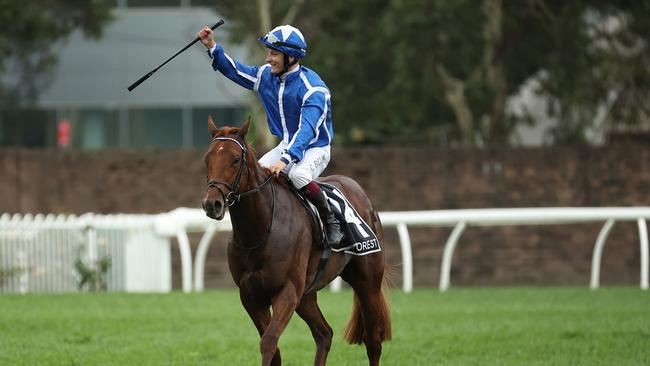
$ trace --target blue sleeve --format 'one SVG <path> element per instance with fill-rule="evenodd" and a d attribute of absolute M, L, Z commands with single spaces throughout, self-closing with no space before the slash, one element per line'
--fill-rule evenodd
<path fill-rule="evenodd" d="M 283 155 L 287 160 L 296 161 L 302 160 L 305 151 L 309 146 L 311 141 L 315 138 L 319 127 L 324 121 L 327 115 L 327 101 L 325 92 L 319 90 L 311 94 L 303 103 L 301 109 L 301 113 L 299 127 L 288 146 L 286 151 Z"/>
<path fill-rule="evenodd" d="M 242 86 L 248 89 L 253 90 L 257 80 L 259 67 L 247 65 L 234 60 L 226 54 L 221 46 L 217 44 L 214 50 L 210 56 L 212 57 L 212 68 L 219 71 L 229 79 Z"/>

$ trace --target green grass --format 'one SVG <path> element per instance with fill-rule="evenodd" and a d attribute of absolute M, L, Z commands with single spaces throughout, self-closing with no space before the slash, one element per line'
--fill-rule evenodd
<path fill-rule="evenodd" d="M 650 365 L 650 293 L 636 288 L 609 288 L 593 291 L 583 288 L 455 288 L 443 294 L 431 289 L 420 289 L 409 295 L 396 291 L 391 292 L 394 340 L 384 344 L 382 360 L 385 365 Z M 197 294 L 176 293 L 160 295 L 122 294 L 0 295 L 0 365 L 259 365 L 258 336 L 243 309 L 234 290 L 223 290 Z M 351 310 L 351 294 L 348 290 L 338 294 L 322 291 L 319 295 L 322 309 L 336 333 L 329 359 L 330 365 L 362 365 L 367 363 L 364 347 L 345 344 L 341 334 Z M 302 320 L 295 316 L 280 341 L 284 365 L 311 365 L 315 348 L 310 333 Z"/>

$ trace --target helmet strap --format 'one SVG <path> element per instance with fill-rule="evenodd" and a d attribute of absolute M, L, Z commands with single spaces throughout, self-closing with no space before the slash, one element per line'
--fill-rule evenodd
<path fill-rule="evenodd" d="M 290 62 L 289 59 L 289 55 L 288 55 L 285 53 L 283 53 L 284 60 L 283 63 L 283 70 L 282 75 L 286 73 L 289 69 L 291 67 L 296 64 L 299 60 L 297 57 L 293 57 L 293 61 Z"/>

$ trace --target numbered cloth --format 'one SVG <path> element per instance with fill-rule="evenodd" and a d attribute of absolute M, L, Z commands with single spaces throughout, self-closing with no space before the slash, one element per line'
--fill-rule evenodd
<path fill-rule="evenodd" d="M 322 182 L 318 182 L 321 188 L 324 192 L 330 205 L 334 210 L 337 217 L 341 223 L 342 229 L 345 235 L 338 249 L 331 248 L 335 252 L 344 252 L 353 255 L 360 256 L 381 251 L 380 243 L 375 233 L 363 219 L 340 190 L 333 186 Z"/>

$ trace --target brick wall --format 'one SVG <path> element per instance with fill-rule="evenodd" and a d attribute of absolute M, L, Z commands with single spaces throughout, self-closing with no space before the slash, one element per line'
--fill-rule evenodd
<path fill-rule="evenodd" d="M 326 174 L 343 174 L 356 178 L 367 191 L 379 210 L 449 209 L 462 208 L 566 206 L 615 206 L 650 205 L 650 145 L 630 145 L 599 149 L 577 148 L 463 150 L 444 150 L 420 148 L 336 148 Z M 164 212 L 180 206 L 199 207 L 205 184 L 202 150 L 163 151 L 47 151 L 2 149 L 0 153 L 0 212 L 111 213 L 153 213 Z M 584 286 L 588 284 L 592 249 L 601 224 L 468 228 L 460 239 L 454 257 L 451 285 L 490 285 L 567 284 Z M 617 223 L 611 232 L 604 252 L 601 279 L 603 284 L 639 284 L 639 240 L 636 225 L 632 223 Z M 415 286 L 437 285 L 443 246 L 451 230 L 447 228 L 411 229 L 415 268 Z M 206 287 L 228 286 L 232 285 L 225 261 L 225 239 L 217 239 L 208 254 Z M 390 264 L 395 266 L 395 280 L 400 284 L 401 274 L 399 245 L 395 231 L 388 228 L 384 247 Z M 174 248 L 174 287 L 180 287 L 178 249 Z"/>

